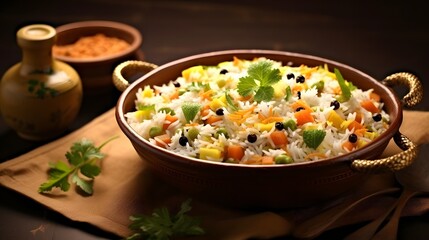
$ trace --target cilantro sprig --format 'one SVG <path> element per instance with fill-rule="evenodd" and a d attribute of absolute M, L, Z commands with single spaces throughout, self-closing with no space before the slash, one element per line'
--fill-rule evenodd
<path fill-rule="evenodd" d="M 273 98 L 274 92 L 274 88 L 271 86 L 281 80 L 280 70 L 276 68 L 272 68 L 272 63 L 268 61 L 262 61 L 250 65 L 248 71 L 248 75 L 240 78 L 237 86 L 239 94 L 244 97 L 254 93 L 254 100 L 258 102 L 265 101 L 269 101 Z"/>
<path fill-rule="evenodd" d="M 101 148 L 117 137 L 112 137 L 98 147 L 95 147 L 91 140 L 83 139 L 73 144 L 70 149 L 65 155 L 66 159 L 68 160 L 68 164 L 62 160 L 55 163 L 50 162 L 49 176 L 48 180 L 40 185 L 38 191 L 41 193 L 51 191 L 54 187 L 58 187 L 63 191 L 68 191 L 70 187 L 70 181 L 75 184 L 88 195 L 93 195 L 93 188 L 94 178 L 100 174 L 102 168 L 99 166 L 99 162 L 104 156 L 104 154 L 100 152 Z"/>
<path fill-rule="evenodd" d="M 172 216 L 166 207 L 155 209 L 151 215 L 134 215 L 129 217 L 132 222 L 128 227 L 136 233 L 126 238 L 126 240 L 135 240 L 139 239 L 156 240 L 167 240 L 173 237 L 186 236 L 193 236 L 206 234 L 205 233 L 204 229 L 199 226 L 200 222 L 198 218 L 185 214 L 191 210 L 190 203 L 192 199 L 188 199 L 181 204 L 181 209 L 176 214 Z"/>

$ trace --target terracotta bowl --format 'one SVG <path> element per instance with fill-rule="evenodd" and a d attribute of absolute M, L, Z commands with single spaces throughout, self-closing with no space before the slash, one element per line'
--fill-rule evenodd
<path fill-rule="evenodd" d="M 84 93 L 95 93 L 114 88 L 111 80 L 113 69 L 120 63 L 124 61 L 133 59 L 142 60 L 143 56 L 140 48 L 142 43 L 142 37 L 140 32 L 132 26 L 120 22 L 104 21 L 82 21 L 80 22 L 75 22 L 56 27 L 57 35 L 56 45 L 62 46 L 72 44 L 82 37 L 94 36 L 96 34 L 102 34 L 108 37 L 113 37 L 121 39 L 128 43 L 129 47 L 119 52 L 107 55 L 101 55 L 96 57 L 84 58 L 79 58 L 55 54 L 55 50 L 53 56 L 57 59 L 67 63 L 77 70 L 81 78 L 83 87 Z"/>
<path fill-rule="evenodd" d="M 271 209 L 303 207 L 342 196 L 362 184 L 371 172 L 395 171 L 408 166 L 416 156 L 416 146 L 398 131 L 402 121 L 402 103 L 388 85 L 395 84 L 405 84 L 410 87 L 410 91 L 402 101 L 411 106 L 421 100 L 421 83 L 415 76 L 408 73 L 399 73 L 388 77 L 381 82 L 358 70 L 335 61 L 318 57 L 295 53 L 265 50 L 230 50 L 196 55 L 174 61 L 158 67 L 143 76 L 125 88 L 116 106 L 116 118 L 120 128 L 129 139 L 137 152 L 150 168 L 163 179 L 169 183 L 194 197 L 234 207 L 245 208 L 258 208 Z M 365 89 L 373 88 L 381 97 L 385 104 L 385 110 L 391 117 L 390 127 L 379 137 L 362 148 L 344 155 L 323 160 L 283 165 L 244 165 L 206 161 L 182 156 L 152 144 L 140 136 L 128 125 L 124 114 L 135 109 L 136 91 L 146 85 L 158 85 L 169 82 L 181 75 L 181 71 L 189 67 L 197 65 L 215 65 L 221 62 L 233 60 L 233 56 L 244 59 L 251 59 L 262 56 L 285 63 L 291 62 L 296 66 L 303 64 L 310 66 L 318 66 L 327 63 L 330 68 L 338 68 L 346 79 L 351 81 L 360 88 Z M 126 84 L 123 73 L 136 68 L 140 65 L 147 70 L 152 65 L 142 62 L 125 62 L 118 66 L 114 73 L 114 81 Z M 399 154 L 383 159 L 378 159 L 392 137 L 404 151 Z"/>

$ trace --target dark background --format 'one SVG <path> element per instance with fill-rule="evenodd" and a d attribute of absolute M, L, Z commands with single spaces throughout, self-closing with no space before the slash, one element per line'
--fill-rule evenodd
<path fill-rule="evenodd" d="M 218 50 L 237 49 L 269 49 L 311 54 L 341 62 L 358 69 L 380 80 L 392 73 L 403 71 L 412 73 L 419 77 L 428 94 L 429 65 L 427 60 L 429 52 L 429 15 L 423 1 L 336 1 L 332 0 L 318 1 L 276 1 L 272 0 L 246 1 L 206 0 L 202 1 L 180 0 L 174 1 L 156 0 L 84 0 L 54 1 L 29 1 L 16 0 L 3 3 L 0 9 L 0 73 L 4 73 L 9 67 L 21 60 L 21 52 L 16 43 L 15 33 L 19 28 L 32 23 L 45 23 L 56 27 L 67 23 L 86 20 L 106 20 L 117 21 L 129 24 L 139 29 L 143 36 L 142 50 L 147 61 L 160 65 L 176 59 L 200 53 Z M 117 238 L 83 223 L 75 223 L 21 195 L 5 188 L 0 188 L 0 239 L 108 239 Z M 101 96 L 84 96 L 84 104 L 81 112 L 68 131 L 73 131 L 97 116 L 113 107 L 120 93 L 115 89 Z M 40 146 L 44 142 L 31 142 L 20 139 L 0 118 L 0 163 L 16 157 Z M 429 216 L 402 218 L 398 235 L 399 239 L 418 239 L 429 235 Z M 346 233 L 358 227 L 357 225 L 326 232 L 321 238 L 339 239 Z M 49 226 L 43 235 L 34 236 L 29 232 L 44 223 Z M 423 101 L 414 110 L 429 110 L 429 97 L 426 96 Z M 428 147 L 423 146 L 423 153 L 429 152 Z"/>

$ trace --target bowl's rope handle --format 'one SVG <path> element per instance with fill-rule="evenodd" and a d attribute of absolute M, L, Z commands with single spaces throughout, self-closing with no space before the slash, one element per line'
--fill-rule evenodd
<path fill-rule="evenodd" d="M 401 85 L 406 86 L 409 88 L 409 92 L 403 97 L 402 102 L 406 107 L 412 107 L 418 104 L 422 100 L 423 96 L 423 87 L 421 81 L 414 75 L 410 73 L 404 72 L 401 72 L 390 75 L 383 80 L 382 81 L 383 84 L 387 86 Z"/>
<path fill-rule="evenodd" d="M 352 169 L 356 170 L 360 172 L 375 173 L 390 171 L 397 171 L 409 166 L 413 163 L 417 156 L 418 152 L 418 146 L 412 142 L 409 138 L 397 131 L 393 138 L 398 147 L 405 151 L 399 153 L 392 156 L 380 159 L 372 160 L 354 160 L 351 165 Z"/>
<path fill-rule="evenodd" d="M 117 66 L 114 70 L 112 76 L 113 82 L 116 88 L 121 92 L 125 90 L 130 84 L 129 81 L 123 76 L 131 76 L 136 74 L 143 75 L 149 72 L 158 67 L 157 65 L 150 63 L 142 61 L 136 60 L 130 60 L 122 63 Z"/>

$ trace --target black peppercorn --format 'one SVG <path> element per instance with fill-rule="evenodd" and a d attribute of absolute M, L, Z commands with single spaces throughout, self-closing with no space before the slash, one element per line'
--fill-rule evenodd
<path fill-rule="evenodd" d="M 252 143 L 256 142 L 257 138 L 257 135 L 255 134 L 250 134 L 247 136 L 247 140 L 251 143 Z"/>
<path fill-rule="evenodd" d="M 220 72 L 220 74 L 224 74 L 228 73 L 228 70 L 224 69 L 223 68 Z"/>
<path fill-rule="evenodd" d="M 380 113 L 378 113 L 372 116 L 372 117 L 374 121 L 378 122 L 382 120 L 382 117 Z"/>
<path fill-rule="evenodd" d="M 356 143 L 358 139 L 357 135 L 353 133 L 351 134 L 350 134 L 348 138 L 349 142 L 354 143 Z"/>
<path fill-rule="evenodd" d="M 284 128 L 284 124 L 281 122 L 276 122 L 275 124 L 275 128 L 278 130 L 283 130 Z"/>
<path fill-rule="evenodd" d="M 287 76 L 287 80 L 288 78 L 289 80 L 294 78 L 295 77 L 293 73 L 289 73 L 285 76 Z"/>
<path fill-rule="evenodd" d="M 179 139 L 179 144 L 182 146 L 186 146 L 186 145 L 188 142 L 188 138 L 185 136 L 181 136 Z"/>
<path fill-rule="evenodd" d="M 299 91 L 298 90 L 297 95 L 298 99 L 301 99 L 301 92 Z"/>
<path fill-rule="evenodd" d="M 173 85 L 178 88 L 179 87 L 181 86 L 179 82 L 174 82 Z"/>
<path fill-rule="evenodd" d="M 225 115 L 224 114 L 224 109 L 222 108 L 220 108 L 216 110 L 216 115 L 221 116 Z"/>
<path fill-rule="evenodd" d="M 332 109 L 336 110 L 339 109 L 340 105 L 340 103 L 336 100 L 335 100 L 331 102 L 330 105 L 331 107 L 335 107 Z"/>
<path fill-rule="evenodd" d="M 302 75 L 300 75 L 296 77 L 296 83 L 304 83 L 305 81 L 305 77 Z"/>

